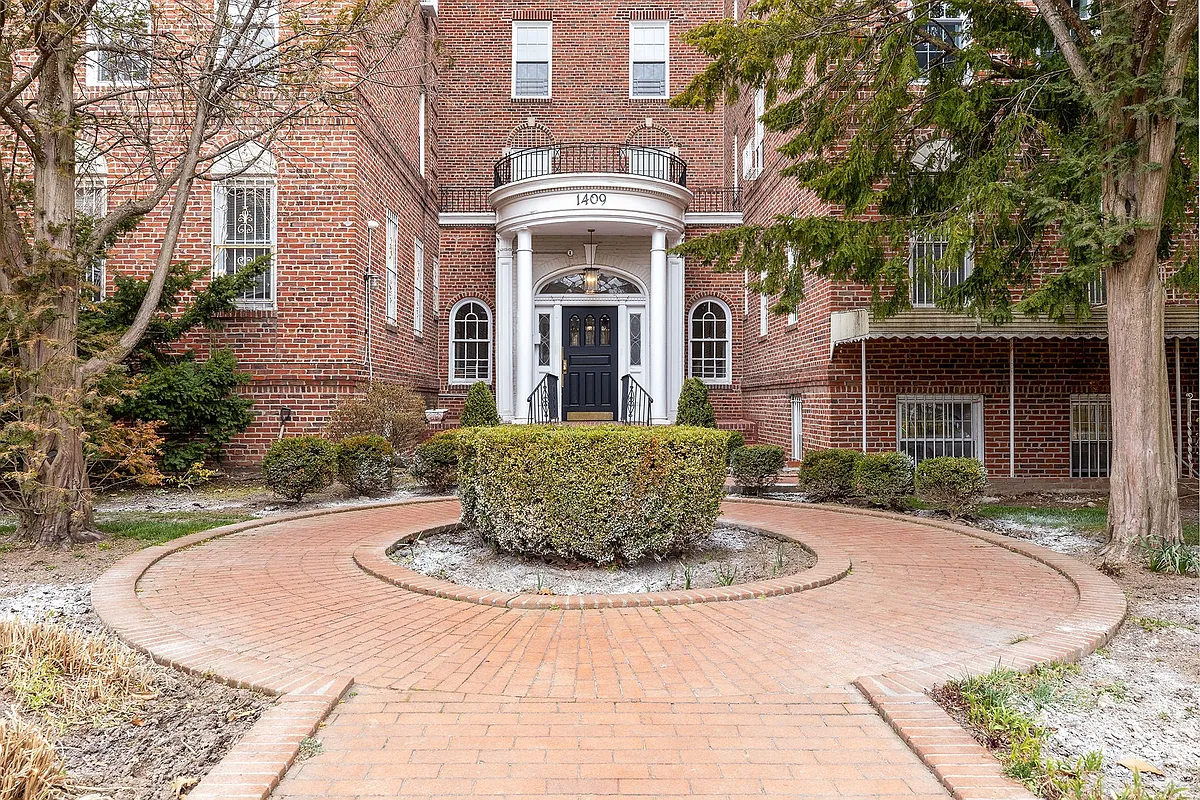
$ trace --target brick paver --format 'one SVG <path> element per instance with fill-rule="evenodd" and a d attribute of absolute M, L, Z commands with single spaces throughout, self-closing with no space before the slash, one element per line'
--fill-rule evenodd
<path fill-rule="evenodd" d="M 664 797 L 946 797 L 945 784 L 959 796 L 1016 796 L 1010 783 L 972 785 L 930 772 L 954 745 L 917 747 L 944 724 L 917 704 L 922 687 L 944 675 L 1005 659 L 1019 637 L 1035 644 L 1015 655 L 1021 665 L 1074 649 L 1093 647 L 1124 614 L 1116 598 L 1097 609 L 1090 593 L 1081 605 L 1078 572 L 1048 556 L 1041 561 L 963 532 L 888 515 L 852 514 L 819 507 L 727 501 L 725 518 L 792 536 L 824 552 L 847 554 L 854 567 L 840 580 L 808 591 L 732 602 L 573 610 L 509 608 L 409 591 L 365 572 L 354 558 L 413 532 L 454 520 L 458 504 L 446 501 L 306 517 L 241 531 L 126 568 L 141 573 L 137 598 L 96 598 L 103 617 L 128 639 L 154 652 L 156 641 L 194 650 L 192 660 L 211 659 L 271 684 L 303 676 L 349 676 L 356 684 L 319 733 L 325 752 L 292 767 L 274 793 L 280 798 L 647 796 Z M 972 752 L 952 762 L 956 775 L 971 768 Z M 1087 586 L 1107 598 L 1105 585 Z M 906 733 L 909 722 L 927 730 Z"/>

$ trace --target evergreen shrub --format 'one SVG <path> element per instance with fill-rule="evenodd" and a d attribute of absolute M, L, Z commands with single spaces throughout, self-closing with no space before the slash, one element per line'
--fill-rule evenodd
<path fill-rule="evenodd" d="M 436 433 L 416 448 L 410 472 L 415 480 L 435 493 L 447 492 L 458 484 L 461 449 L 460 441 L 464 438 L 461 429 Z"/>
<path fill-rule="evenodd" d="M 494 397 L 487 383 L 479 380 L 470 386 L 460 422 L 461 427 L 482 427 L 499 425 L 500 421 Z"/>
<path fill-rule="evenodd" d="M 338 479 L 358 495 L 372 495 L 379 494 L 391 488 L 393 468 L 394 452 L 388 440 L 381 436 L 373 435 L 347 437 L 338 444 Z"/>
<path fill-rule="evenodd" d="M 745 438 L 739 431 L 728 431 L 728 459 L 730 464 L 732 464 L 732 460 L 735 452 L 740 448 L 746 446 Z"/>
<path fill-rule="evenodd" d="M 802 491 L 815 501 L 842 500 L 852 495 L 854 490 L 854 470 L 857 462 L 863 455 L 857 451 L 846 449 L 812 450 L 804 456 L 799 471 L 799 485 Z"/>
<path fill-rule="evenodd" d="M 979 460 L 971 458 L 945 457 L 936 457 L 924 460 L 916 467 L 914 481 L 917 497 L 935 507 L 944 510 L 954 519 L 975 513 L 988 487 L 985 469 Z"/>
<path fill-rule="evenodd" d="M 743 494 L 761 494 L 765 487 L 774 484 L 785 463 L 784 451 L 781 447 L 768 445 L 752 445 L 740 447 L 732 451 L 730 465 L 731 475 Z"/>
<path fill-rule="evenodd" d="M 873 505 L 888 508 L 898 508 L 913 491 L 914 464 L 912 458 L 906 454 L 897 452 L 866 454 L 859 458 L 854 468 L 854 482 L 856 493 Z"/>
<path fill-rule="evenodd" d="M 464 523 L 506 552 L 603 564 L 631 564 L 644 559 L 659 559 L 689 550 L 713 530 L 724 491 L 728 437 L 726 432 L 689 427 L 577 427 L 521 425 L 477 430 L 464 442 L 460 484 Z"/>
<path fill-rule="evenodd" d="M 698 378 L 688 378 L 683 384 L 679 398 L 677 408 L 676 425 L 712 428 L 716 428 L 715 413 L 709 401 L 707 386 Z"/>
<path fill-rule="evenodd" d="M 278 440 L 268 449 L 262 467 L 265 483 L 275 494 L 298 503 L 306 495 L 329 487 L 333 483 L 338 464 L 338 449 L 335 444 L 319 436 L 295 436 Z"/>

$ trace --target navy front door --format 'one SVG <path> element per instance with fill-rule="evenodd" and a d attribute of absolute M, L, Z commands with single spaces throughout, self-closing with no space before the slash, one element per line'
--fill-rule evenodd
<path fill-rule="evenodd" d="M 617 390 L 617 308 L 613 306 L 563 307 L 564 374 L 563 379 L 563 412 L 566 420 L 599 420 L 610 421 L 615 419 Z"/>

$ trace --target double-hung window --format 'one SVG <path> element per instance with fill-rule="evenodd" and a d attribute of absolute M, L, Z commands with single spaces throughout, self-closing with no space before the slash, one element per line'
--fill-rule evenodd
<path fill-rule="evenodd" d="M 759 291 L 759 336 L 764 337 L 768 335 L 769 329 L 769 298 L 764 292 Z M 760 273 L 760 283 L 766 280 L 766 271 Z"/>
<path fill-rule="evenodd" d="M 426 149 L 427 145 L 426 136 L 426 108 L 427 100 L 426 95 L 423 91 L 419 96 L 418 103 L 418 160 L 419 174 L 424 177 L 426 173 Z"/>
<path fill-rule="evenodd" d="M 214 0 L 216 12 L 220 14 L 223 4 L 225 13 L 216 21 L 221 30 L 221 48 L 218 61 L 218 70 L 239 73 L 274 70 L 276 63 L 276 47 L 278 36 L 278 0 Z"/>
<path fill-rule="evenodd" d="M 950 50 L 944 49 L 940 42 L 953 49 L 960 49 L 966 40 L 967 17 L 964 11 L 952 9 L 950 3 L 936 3 L 929 7 L 929 18 L 921 27 L 925 36 L 917 39 L 915 49 L 920 74 L 924 78 L 934 68 L 950 69 L 955 64 L 955 54 Z"/>
<path fill-rule="evenodd" d="M 947 456 L 982 459 L 982 398 L 975 396 L 934 395 L 930 396 L 902 396 L 897 399 L 897 450 L 913 458 L 916 463 L 928 458 Z"/>
<path fill-rule="evenodd" d="M 88 35 L 90 45 L 94 48 L 85 68 L 89 85 L 110 86 L 140 86 L 149 82 L 150 72 L 149 48 L 152 20 L 149 0 L 129 0 L 122 2 L 115 0 L 101 0 L 94 9 Z"/>
<path fill-rule="evenodd" d="M 414 263 L 413 267 L 414 283 L 414 304 L 413 311 L 414 315 L 413 326 L 415 335 L 419 336 L 423 334 L 424 301 L 425 287 L 425 249 L 422 242 L 418 239 L 414 239 Z"/>
<path fill-rule="evenodd" d="M 630 97 L 635 98 L 667 98 L 669 94 L 669 23 L 665 21 L 630 22 Z"/>
<path fill-rule="evenodd" d="M 249 266 L 263 267 L 252 284 L 239 298 L 243 303 L 258 305 L 273 304 L 275 297 L 275 267 L 273 263 L 276 246 L 276 183 L 272 159 L 264 153 L 243 171 L 214 184 L 214 274 L 232 275 Z"/>
<path fill-rule="evenodd" d="M 742 155 L 742 177 L 747 180 L 752 180 L 760 176 L 764 167 L 764 152 L 765 126 L 763 119 L 766 109 L 766 93 L 764 88 L 760 88 L 755 91 L 753 100 L 754 110 L 753 137 L 748 137 Z"/>
<path fill-rule="evenodd" d="M 385 319 L 387 324 L 396 325 L 398 316 L 398 257 L 399 235 L 399 221 L 396 214 L 389 211 L 386 216 L 385 247 Z"/>
<path fill-rule="evenodd" d="M 548 21 L 521 21 L 513 23 L 512 98 L 549 98 L 551 94 L 552 23 Z"/>
<path fill-rule="evenodd" d="M 796 261 L 794 248 L 789 245 L 786 250 L 787 268 L 787 273 L 790 280 L 795 268 Z M 790 326 L 798 323 L 798 309 L 793 309 L 788 313 L 787 324 Z"/>
<path fill-rule="evenodd" d="M 1086 288 L 1089 305 L 1094 307 L 1105 306 L 1107 301 L 1106 272 L 1102 269 L 1097 276 L 1088 283 Z"/>

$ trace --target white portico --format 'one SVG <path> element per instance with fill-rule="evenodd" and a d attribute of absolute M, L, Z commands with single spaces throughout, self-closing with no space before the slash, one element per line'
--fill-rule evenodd
<path fill-rule="evenodd" d="M 626 375 L 652 397 L 651 418 L 654 423 L 671 422 L 683 377 L 684 351 L 684 262 L 667 251 L 682 239 L 684 213 L 693 195 L 683 186 L 684 166 L 668 153 L 620 146 L 586 145 L 586 154 L 566 153 L 571 144 L 511 154 L 497 166 L 497 187 L 488 198 L 496 214 L 495 378 L 498 407 L 503 419 L 522 423 L 529 418 L 529 397 L 547 375 L 554 375 L 561 395 L 561 419 L 616 419 L 619 412 L 617 387 Z"/>

